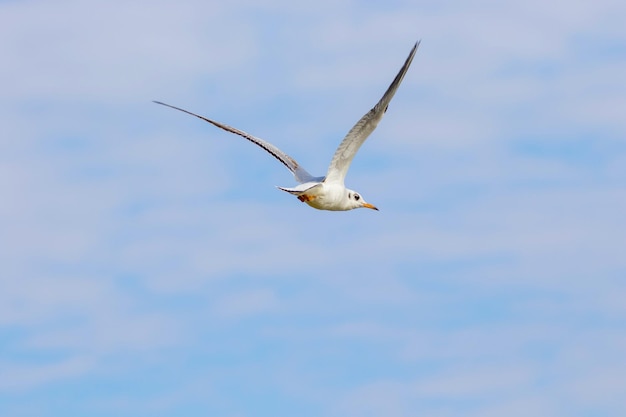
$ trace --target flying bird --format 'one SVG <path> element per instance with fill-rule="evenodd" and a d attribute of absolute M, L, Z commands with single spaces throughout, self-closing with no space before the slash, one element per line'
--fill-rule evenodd
<path fill-rule="evenodd" d="M 315 177 L 310 174 L 291 157 L 273 145 L 266 141 L 233 127 L 215 121 L 183 109 L 158 101 L 153 102 L 175 109 L 201 119 L 222 129 L 240 136 L 262 148 L 277 159 L 290 170 L 299 184 L 294 187 L 276 187 L 282 190 L 294 195 L 301 201 L 316 209 L 336 211 L 345 211 L 357 208 L 366 208 L 378 210 L 375 206 L 365 201 L 359 193 L 345 187 L 344 180 L 352 160 L 360 147 L 377 126 L 387 109 L 389 104 L 410 66 L 420 42 L 419 40 L 413 47 L 402 67 L 378 103 L 359 120 L 347 134 L 336 150 L 328 168 L 326 175 L 322 177 Z"/>

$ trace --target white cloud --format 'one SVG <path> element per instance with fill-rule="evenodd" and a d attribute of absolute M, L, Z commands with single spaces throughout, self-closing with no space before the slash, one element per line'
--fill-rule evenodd
<path fill-rule="evenodd" d="M 23 365 L 18 365 L 11 363 L 6 363 L 0 364 L 1 375 L 0 380 L 0 392 L 23 392 L 34 387 L 72 378 L 83 377 L 94 368 L 93 360 L 87 357 L 76 357 L 59 361 L 54 363 L 33 365 L 29 364 Z"/>
<path fill-rule="evenodd" d="M 248 316 L 256 316 L 274 310 L 278 304 L 278 300 L 271 290 L 261 289 L 226 295 L 216 302 L 214 306 L 215 313 L 219 316 L 227 318 L 238 318 Z"/>

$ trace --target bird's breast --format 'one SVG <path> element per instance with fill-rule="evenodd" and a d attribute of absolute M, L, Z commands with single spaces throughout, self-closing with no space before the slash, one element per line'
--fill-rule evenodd
<path fill-rule="evenodd" d="M 314 208 L 322 210 L 326 210 L 337 211 L 346 210 L 343 203 L 342 197 L 345 193 L 345 189 L 342 187 L 329 186 L 325 183 L 320 187 L 316 187 L 306 191 L 296 197 L 301 201 Z"/>

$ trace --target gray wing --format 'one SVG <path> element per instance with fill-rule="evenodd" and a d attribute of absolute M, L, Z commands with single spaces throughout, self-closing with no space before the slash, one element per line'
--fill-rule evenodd
<path fill-rule="evenodd" d="M 340 144 L 335 153 L 330 164 L 326 177 L 326 182 L 334 182 L 343 184 L 346 174 L 353 159 L 358 150 L 367 138 L 374 130 L 386 111 L 388 106 L 396 91 L 403 79 L 413 59 L 420 42 L 419 40 L 413 47 L 403 66 L 381 99 L 369 112 L 364 115 L 348 133 Z"/>
<path fill-rule="evenodd" d="M 240 136 L 246 139 L 265 150 L 273 156 L 289 169 L 293 174 L 296 180 L 300 183 L 305 183 L 311 181 L 320 180 L 314 177 L 303 168 L 291 157 L 273 145 L 261 139 L 235 128 L 212 120 L 186 110 L 158 101 L 154 101 L 154 103 L 169 107 L 196 117 L 212 124 L 217 127 Z"/>

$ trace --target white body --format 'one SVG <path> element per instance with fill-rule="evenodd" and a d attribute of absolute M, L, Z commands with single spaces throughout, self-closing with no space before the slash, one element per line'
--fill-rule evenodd
<path fill-rule="evenodd" d="M 278 188 L 296 195 L 300 201 L 307 203 L 311 207 L 322 210 L 337 211 L 345 211 L 362 207 L 378 210 L 377 208 L 370 204 L 363 201 L 359 194 L 347 188 L 341 184 L 334 182 L 320 181 L 322 182 L 313 182 L 302 184 L 304 186 L 309 186 L 303 191 L 279 187 Z"/>

